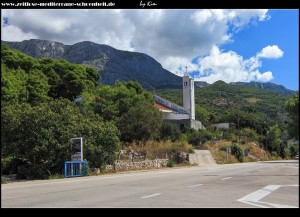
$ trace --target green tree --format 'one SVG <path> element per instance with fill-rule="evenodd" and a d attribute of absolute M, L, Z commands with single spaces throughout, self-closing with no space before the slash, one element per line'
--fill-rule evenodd
<path fill-rule="evenodd" d="M 162 123 L 161 132 L 161 139 L 166 140 L 170 140 L 174 142 L 174 141 L 179 140 L 181 133 L 178 126 L 177 128 L 174 124 L 164 122 Z"/>
<path fill-rule="evenodd" d="M 281 131 L 278 125 L 277 124 L 273 126 L 272 126 L 266 136 L 267 150 L 272 153 L 272 152 L 276 152 L 278 154 L 276 155 L 280 155 L 280 147 L 283 141 L 282 142 L 281 135 Z"/>
<path fill-rule="evenodd" d="M 289 119 L 289 124 L 288 128 L 290 135 L 291 136 L 297 139 L 299 139 L 299 96 L 295 95 L 292 96 L 292 97 L 287 100 L 285 104 L 285 108 L 288 113 Z"/>
<path fill-rule="evenodd" d="M 195 119 L 201 121 L 204 126 L 208 126 L 210 123 L 210 112 L 206 109 L 204 107 L 200 107 L 200 106 L 196 104 L 195 113 Z"/>
<path fill-rule="evenodd" d="M 64 161 L 70 160 L 70 138 L 77 137 L 83 137 L 84 144 L 84 159 L 88 160 L 91 166 L 99 166 L 113 163 L 115 158 L 115 153 L 118 149 L 120 144 L 119 139 L 119 132 L 113 123 L 105 123 L 100 116 L 92 112 L 82 113 L 80 109 L 67 99 L 58 99 L 56 100 L 51 100 L 47 103 L 41 103 L 35 107 L 28 104 L 16 105 L 9 105 L 4 103 L 1 109 L 1 143 L 2 157 L 6 158 L 11 157 L 19 161 L 18 173 L 19 177 L 36 178 L 47 178 L 49 175 L 57 173 L 62 174 L 63 170 Z"/>
<path fill-rule="evenodd" d="M 37 103 L 46 101 L 48 98 L 48 92 L 50 89 L 50 87 L 48 83 L 48 78 L 47 76 L 43 74 L 43 72 L 39 70 L 38 70 L 35 69 L 31 70 L 28 76 L 27 84 L 28 100 L 29 103 Z"/>
<path fill-rule="evenodd" d="M 19 103 L 26 102 L 26 87 L 27 77 L 28 77 L 24 70 L 20 69 L 21 68 L 15 69 L 9 69 L 4 63 L 2 64 L 1 65 L 1 99 L 4 101 L 12 103 Z"/>
<path fill-rule="evenodd" d="M 118 127 L 121 133 L 121 137 L 122 141 L 132 142 L 133 141 L 145 141 L 153 137 L 157 137 L 162 124 L 162 115 L 160 111 L 155 108 L 153 104 L 150 104 L 145 102 L 141 102 L 135 106 L 130 108 L 118 121 Z"/>

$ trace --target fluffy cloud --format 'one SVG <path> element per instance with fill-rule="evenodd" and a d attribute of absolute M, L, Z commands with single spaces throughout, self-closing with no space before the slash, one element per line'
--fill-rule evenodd
<path fill-rule="evenodd" d="M 236 82 L 240 81 L 244 82 L 255 81 L 260 81 L 264 82 L 272 80 L 273 78 L 272 72 L 269 71 L 262 73 L 258 70 L 262 65 L 262 63 L 257 56 L 244 60 L 242 56 L 233 51 L 222 52 L 218 47 L 214 46 L 211 50 L 209 55 L 198 59 L 199 69 L 199 74 L 195 76 L 195 80 L 205 81 L 209 83 L 214 83 L 215 81 L 222 80 L 228 83 L 231 82 Z"/>
<path fill-rule="evenodd" d="M 73 44 L 80 41 L 91 41 L 102 44 L 107 44 L 118 49 L 141 52 L 148 54 L 156 59 L 167 69 L 174 73 L 179 72 L 181 68 L 189 63 L 195 57 L 207 54 L 214 45 L 219 45 L 231 40 L 232 30 L 238 30 L 251 23 L 268 19 L 267 10 L 224 10 L 220 9 L 206 10 L 100 10 L 87 10 L 69 9 L 65 10 L 61 9 L 57 10 L 53 9 L 42 10 L 22 9 L 14 10 L 2 10 L 10 19 L 10 28 L 2 27 L 2 40 L 18 41 L 30 38 L 35 38 L 58 41 L 67 44 Z M 13 28 L 17 37 L 10 37 Z"/>
<path fill-rule="evenodd" d="M 233 51 L 225 52 L 220 51 L 218 46 L 232 40 L 232 35 L 246 26 L 251 24 L 269 19 L 268 10 L 223 10 L 219 9 L 205 10 L 91 10 L 69 10 L 56 9 L 39 10 L 14 9 L 1 11 L 3 15 L 9 17 L 9 25 L 2 25 L 2 40 L 17 41 L 33 38 L 58 41 L 67 44 L 72 44 L 82 41 L 91 41 L 101 44 L 106 44 L 118 49 L 145 53 L 153 57 L 162 64 L 164 68 L 176 74 L 181 76 L 186 72 L 199 72 L 198 79 L 211 83 L 217 80 L 223 80 L 227 82 L 236 81 L 248 81 L 253 80 L 268 81 L 272 79 L 272 72 L 259 73 L 258 69 L 261 65 L 260 58 L 280 58 L 284 53 L 275 45 L 266 47 L 255 56 L 245 60 L 239 55 Z M 195 57 L 200 57 L 198 62 L 192 61 Z"/>
<path fill-rule="evenodd" d="M 15 26 L 8 26 L 4 28 L 6 28 L 5 35 L 2 31 L 1 34 L 1 38 L 2 40 L 17 41 L 27 40 L 30 39 L 37 38 L 37 36 L 29 32 L 30 33 L 25 33 L 19 28 Z"/>
<path fill-rule="evenodd" d="M 263 58 L 276 59 L 282 57 L 284 52 L 276 45 L 272 45 L 274 46 L 268 46 L 264 48 L 263 48 L 261 52 L 259 52 L 257 56 Z"/>

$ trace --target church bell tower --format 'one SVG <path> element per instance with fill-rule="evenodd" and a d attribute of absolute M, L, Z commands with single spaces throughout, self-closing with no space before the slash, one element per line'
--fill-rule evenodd
<path fill-rule="evenodd" d="M 186 72 L 183 77 L 183 107 L 188 110 L 190 111 L 190 119 L 195 120 L 195 106 L 194 89 L 194 80 L 191 78 L 190 77 L 187 72 L 187 66 L 186 68 Z"/>

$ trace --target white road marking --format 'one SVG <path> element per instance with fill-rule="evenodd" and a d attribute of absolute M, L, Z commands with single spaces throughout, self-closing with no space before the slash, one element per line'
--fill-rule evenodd
<path fill-rule="evenodd" d="M 227 178 L 223 178 L 222 180 L 226 180 L 231 178 L 233 177 L 225 177 Z"/>
<path fill-rule="evenodd" d="M 142 197 L 140 197 L 144 199 L 156 196 L 161 195 L 161 193 L 156 193 L 154 194 Z"/>
<path fill-rule="evenodd" d="M 264 170 L 258 170 L 260 172 Z"/>
<path fill-rule="evenodd" d="M 204 184 L 195 184 L 197 185 L 188 186 L 188 188 L 189 188 L 200 186 Z"/>
<path fill-rule="evenodd" d="M 288 205 L 271 203 L 260 201 L 258 200 L 260 200 L 273 192 L 281 187 L 299 187 L 299 185 L 269 185 L 265 187 L 249 194 L 237 200 L 237 201 L 248 204 L 256 206 L 263 208 L 270 208 L 269 206 L 277 208 L 298 208 L 293 206 Z M 259 205 L 262 204 L 266 204 L 270 206 Z M 259 203 L 261 204 L 256 204 Z"/>

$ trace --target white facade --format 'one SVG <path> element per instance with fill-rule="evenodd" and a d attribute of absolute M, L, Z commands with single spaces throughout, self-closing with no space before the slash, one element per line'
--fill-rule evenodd
<path fill-rule="evenodd" d="M 195 120 L 195 105 L 194 88 L 194 81 L 193 79 L 188 76 L 190 75 L 184 75 L 183 78 L 183 107 L 188 110 L 190 111 L 190 118 L 191 120 Z"/>

